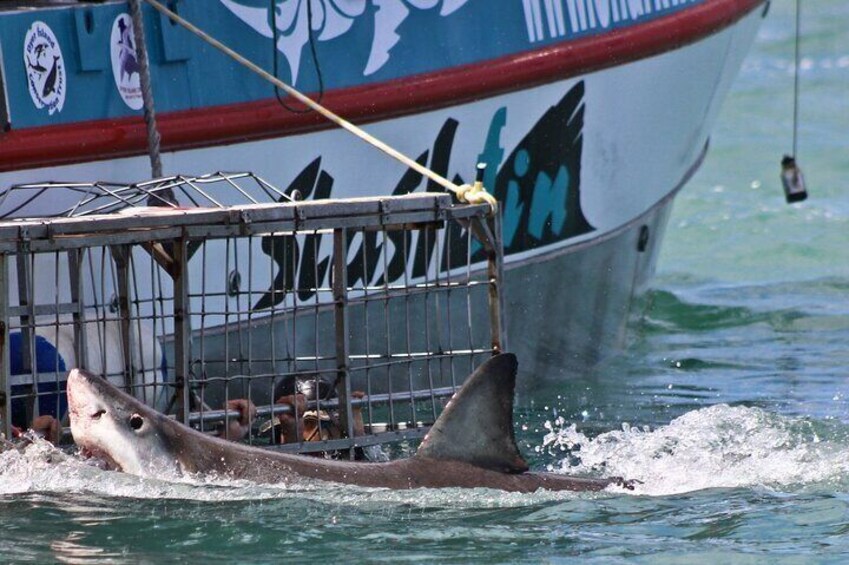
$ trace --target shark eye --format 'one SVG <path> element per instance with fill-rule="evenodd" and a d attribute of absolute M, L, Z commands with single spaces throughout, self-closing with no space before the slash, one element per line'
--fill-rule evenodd
<path fill-rule="evenodd" d="M 130 427 L 134 430 L 138 430 L 144 425 L 144 420 L 141 416 L 137 414 L 133 414 L 129 419 L 129 423 Z"/>
<path fill-rule="evenodd" d="M 104 415 L 106 411 L 104 409 L 100 409 L 102 410 L 99 410 L 93 414 L 91 416 L 92 419 L 98 420 L 100 419 L 102 415 Z"/>

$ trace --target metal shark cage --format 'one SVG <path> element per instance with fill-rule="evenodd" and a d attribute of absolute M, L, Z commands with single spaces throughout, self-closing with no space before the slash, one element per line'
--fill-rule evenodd
<path fill-rule="evenodd" d="M 74 366 L 101 374 L 138 398 L 204 432 L 284 450 L 345 453 L 353 458 L 355 448 L 423 437 L 451 395 L 478 363 L 504 347 L 500 222 L 487 205 L 456 205 L 448 194 L 434 193 L 342 200 L 296 201 L 251 173 L 218 173 L 202 177 L 174 177 L 130 185 L 95 183 L 24 185 L 0 195 L 0 326 L 0 413 L 6 435 L 46 413 L 68 424 L 65 378 Z M 48 197 L 55 217 L 25 218 L 36 205 L 42 210 Z"/>

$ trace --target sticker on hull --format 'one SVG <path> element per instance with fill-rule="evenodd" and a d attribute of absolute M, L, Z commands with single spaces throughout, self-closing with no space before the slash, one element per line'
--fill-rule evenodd
<path fill-rule="evenodd" d="M 26 70 L 28 90 L 35 107 L 39 109 L 46 108 L 49 115 L 62 111 L 65 102 L 67 85 L 67 77 L 61 48 L 51 28 L 41 21 L 34 21 L 26 34 L 23 52 L 24 65 Z"/>
<path fill-rule="evenodd" d="M 127 13 L 122 13 L 114 20 L 110 40 L 111 62 L 115 85 L 124 103 L 133 110 L 140 110 L 143 106 L 143 100 L 140 82 L 140 67 L 135 46 L 133 22 Z"/>

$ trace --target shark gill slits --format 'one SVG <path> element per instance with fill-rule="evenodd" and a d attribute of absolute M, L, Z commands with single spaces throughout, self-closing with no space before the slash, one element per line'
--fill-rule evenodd
<path fill-rule="evenodd" d="M 134 430 L 138 430 L 144 425 L 144 420 L 141 416 L 137 414 L 133 414 L 129 419 L 129 423 L 130 427 Z"/>

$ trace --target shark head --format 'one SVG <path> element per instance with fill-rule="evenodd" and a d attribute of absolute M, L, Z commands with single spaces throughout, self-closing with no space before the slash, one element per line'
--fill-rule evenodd
<path fill-rule="evenodd" d="M 182 474 L 183 469 L 173 450 L 173 435 L 178 424 L 110 384 L 103 378 L 79 369 L 70 371 L 67 384 L 71 429 L 75 441 L 83 452 L 103 460 L 112 468 L 136 475 L 162 477 Z"/>

